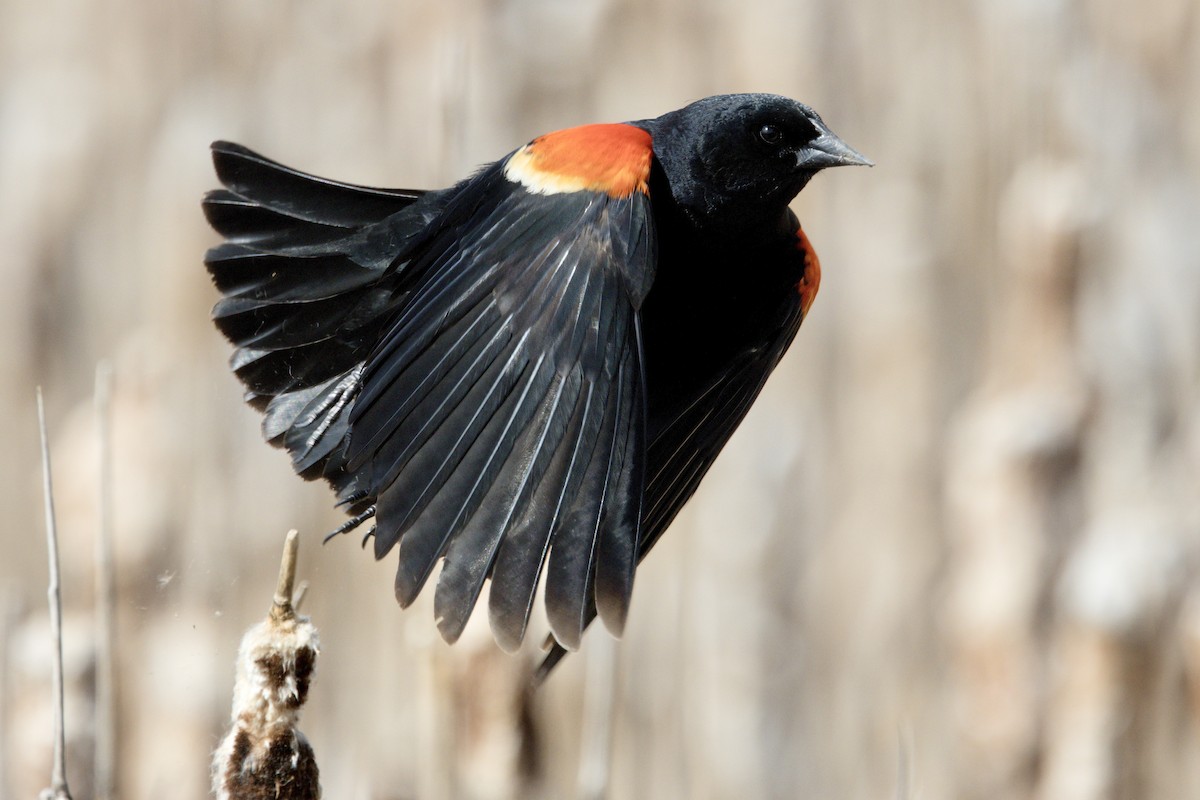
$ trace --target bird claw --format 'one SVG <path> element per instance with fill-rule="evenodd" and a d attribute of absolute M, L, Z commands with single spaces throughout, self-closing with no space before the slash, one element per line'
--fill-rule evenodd
<path fill-rule="evenodd" d="M 321 544 L 325 544 L 335 537 L 353 530 L 376 515 L 376 506 L 372 505 L 364 511 L 348 520 L 340 526 L 325 536 Z M 364 538 L 363 545 L 374 534 L 375 528 L 374 525 Z"/>

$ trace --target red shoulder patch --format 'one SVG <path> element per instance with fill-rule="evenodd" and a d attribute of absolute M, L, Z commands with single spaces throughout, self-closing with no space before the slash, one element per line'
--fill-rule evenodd
<path fill-rule="evenodd" d="M 803 253 L 805 272 L 796 286 L 801 298 L 801 312 L 802 318 L 807 316 L 810 307 L 818 292 L 821 278 L 821 269 L 818 257 L 808 238 L 801 228 L 797 228 L 797 249 Z"/>
<path fill-rule="evenodd" d="M 584 190 L 603 192 L 615 198 L 629 197 L 634 191 L 646 193 L 652 155 L 651 136 L 645 131 L 627 124 L 591 124 L 563 130 L 541 136 L 520 149 L 510 157 L 504 168 L 506 177 L 525 186 L 530 191 L 542 194 L 551 194 Z"/>

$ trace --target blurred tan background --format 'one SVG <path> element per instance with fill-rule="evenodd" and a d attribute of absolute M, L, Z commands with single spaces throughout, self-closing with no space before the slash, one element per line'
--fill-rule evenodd
<path fill-rule="evenodd" d="M 92 618 L 98 456 L 91 400 L 94 364 L 105 357 L 115 366 L 114 446 L 120 795 L 131 798 L 207 796 L 207 761 L 227 718 L 238 637 L 267 611 L 285 529 L 302 529 L 301 571 L 324 650 L 303 725 L 315 747 L 327 798 L 880 798 L 1080 800 L 1200 798 L 1200 7 L 1192 0 L 916 0 L 726 0 L 257 1 L 3 0 L 0 7 L 0 487 L 5 517 L 0 573 L 0 797 L 32 797 L 49 778 L 49 651 L 33 386 L 47 391 L 63 552 L 71 779 L 77 800 L 92 796 L 94 629 Z M 339 522 L 327 489 L 295 479 L 283 454 L 267 447 L 225 364 L 230 349 L 207 320 L 215 296 L 200 260 L 216 238 L 204 225 L 198 200 L 214 183 L 206 145 L 225 137 L 317 174 L 374 185 L 441 187 L 546 129 L 658 115 L 705 94 L 771 90 L 805 100 L 878 167 L 822 173 L 794 204 L 825 265 L 821 296 L 791 351 L 702 489 L 640 572 L 628 634 L 615 648 L 599 629 L 533 699 L 518 690 L 537 648 L 518 660 L 497 652 L 482 625 L 452 649 L 437 639 L 428 598 L 402 614 L 391 599 L 392 561 L 375 564 L 351 536 L 319 548 L 320 536 Z"/>

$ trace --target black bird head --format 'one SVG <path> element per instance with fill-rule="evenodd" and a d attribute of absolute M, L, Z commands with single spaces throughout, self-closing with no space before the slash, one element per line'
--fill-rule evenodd
<path fill-rule="evenodd" d="M 827 167 L 847 165 L 872 165 L 871 161 L 839 139 L 812 108 L 788 98 L 769 94 L 736 94 L 709 97 L 659 117 L 634 123 L 652 134 L 654 151 L 675 201 L 698 228 L 723 231 L 774 223 L 779 214 L 817 172 Z"/>

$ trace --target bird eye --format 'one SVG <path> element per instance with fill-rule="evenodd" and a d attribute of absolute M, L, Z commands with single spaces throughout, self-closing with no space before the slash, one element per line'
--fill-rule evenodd
<path fill-rule="evenodd" d="M 765 143 L 774 145 L 779 143 L 783 138 L 783 131 L 778 125 L 767 123 L 761 126 L 758 132 L 758 137 Z"/>

